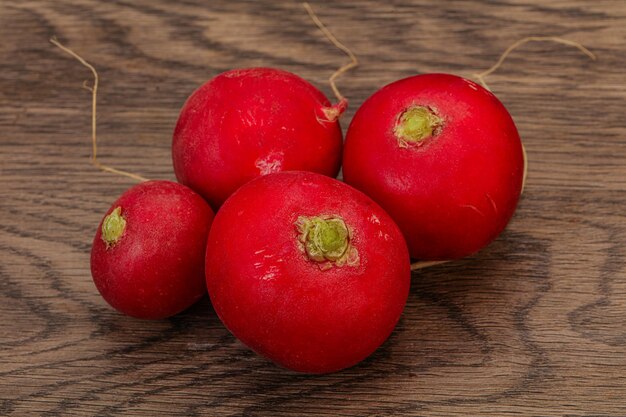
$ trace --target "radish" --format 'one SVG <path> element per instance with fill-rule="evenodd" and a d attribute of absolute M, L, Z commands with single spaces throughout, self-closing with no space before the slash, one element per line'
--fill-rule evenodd
<path fill-rule="evenodd" d="M 460 258 L 476 252 L 492 241 L 505 227 L 514 213 L 522 188 L 524 168 L 523 148 L 513 120 L 503 105 L 491 92 L 469 80 L 449 74 L 428 74 L 410 77 L 390 84 L 376 92 L 358 109 L 347 132 L 343 161 L 343 173 L 345 181 L 364 192 L 382 206 L 397 223 L 406 238 L 411 257 L 424 260 L 444 260 Z"/>
<path fill-rule="evenodd" d="M 305 172 L 284 172 L 261 177 L 243 186 L 228 199 L 217 214 L 209 235 L 206 256 L 206 279 L 210 298 L 219 317 L 234 335 L 256 352 L 289 369 L 311 373 L 332 372 L 354 365 L 368 356 L 387 339 L 399 318 L 407 299 L 410 282 L 409 255 L 401 232 L 389 216 L 368 197 L 344 183 L 318 174 Z"/>
<path fill-rule="evenodd" d="M 269 68 L 233 69 L 217 76 L 202 86 L 191 95 L 182 109 L 174 132 L 172 150 L 174 170 L 178 181 L 199 192 L 216 210 L 227 197 L 247 181 L 262 175 L 285 170 L 307 170 L 334 177 L 338 174 L 341 160 L 342 134 L 338 118 L 348 105 L 345 99 L 334 105 L 314 86 L 296 75 L 285 71 Z"/>
<path fill-rule="evenodd" d="M 113 307 L 121 312 L 134 317 L 146 319 L 162 319 L 181 312 L 196 302 L 206 291 L 204 276 L 204 255 L 208 233 L 213 219 L 213 211 L 201 197 L 185 186 L 169 181 L 148 181 L 130 188 L 112 205 L 98 227 L 93 243 L 91 255 L 91 270 L 94 283 L 105 300 Z"/>

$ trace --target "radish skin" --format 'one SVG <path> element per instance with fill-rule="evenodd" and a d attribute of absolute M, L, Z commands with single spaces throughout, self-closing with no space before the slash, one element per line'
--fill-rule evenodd
<path fill-rule="evenodd" d="M 490 92 L 474 82 L 450 74 L 424 74 L 397 81 L 381 89 L 369 98 L 357 111 L 348 130 L 343 161 L 343 173 L 345 181 L 364 192 L 385 208 L 402 230 L 413 258 L 428 261 L 457 259 L 475 253 L 496 238 L 506 226 L 514 212 L 522 189 L 524 166 L 523 148 L 514 122 L 501 102 Z"/>
<path fill-rule="evenodd" d="M 305 170 L 333 177 L 338 174 L 341 160 L 342 134 L 338 119 L 348 103 L 344 99 L 334 106 L 319 90 L 305 80 L 292 73 L 272 68 L 233 69 L 217 76 L 202 86 L 191 95 L 181 111 L 174 133 L 172 147 L 173 165 L 178 181 L 199 193 L 216 209 L 238 188 L 249 180 L 271 173 L 289 170 Z"/>
<path fill-rule="evenodd" d="M 317 174 L 305 172 L 285 172 L 265 176 L 249 182 L 231 196 L 217 214 L 209 236 L 206 257 L 206 277 L 208 290 L 215 310 L 228 329 L 247 346 L 278 364 L 296 371 L 311 373 L 333 372 L 356 364 L 368 356 L 386 340 L 400 317 L 408 295 L 410 282 L 409 255 L 402 234 L 388 215 L 368 197 L 342 182 Z"/>
<path fill-rule="evenodd" d="M 98 227 L 92 246 L 91 259 L 91 272 L 96 287 L 106 301 L 117 310 L 130 316 L 145 319 L 162 319 L 176 314 L 188 308 L 206 293 L 204 277 L 204 255 L 208 233 L 213 219 L 213 211 L 201 197 L 185 186 L 169 181 L 148 181 L 132 187 L 113 203 Z"/>

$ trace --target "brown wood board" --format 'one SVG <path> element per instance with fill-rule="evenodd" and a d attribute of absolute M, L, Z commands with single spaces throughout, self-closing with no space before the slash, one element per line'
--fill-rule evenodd
<path fill-rule="evenodd" d="M 324 376 L 305 376 L 281 369 L 249 351 L 223 328 L 206 298 L 186 312 L 166 321 L 138 321 L 115 312 L 100 298 L 89 276 L 89 252 L 95 229 L 105 210 L 133 181 L 99 171 L 89 164 L 90 96 L 80 85 L 91 73 L 48 42 L 53 34 L 97 67 L 101 77 L 98 121 L 101 161 L 151 178 L 174 179 L 170 156 L 171 135 L 181 105 L 194 88 L 218 73 L 235 67 L 272 66 L 296 72 L 332 96 L 326 79 L 347 58 L 328 43 L 297 2 L 210 1 L 0 1 L 0 415 L 257 415 L 590 416 L 626 416 L 626 105 L 626 3 L 622 1 L 369 1 L 313 3 L 321 19 L 359 58 L 361 66 L 339 78 L 338 85 L 351 104 L 342 121 L 344 129 L 360 104 L 382 85 L 417 73 L 448 72 L 468 77 L 491 66 L 508 45 L 528 35 L 561 36 L 583 43 L 599 57 L 593 62 L 574 48 L 548 43 L 533 43 L 516 50 L 488 83 L 512 114 L 528 151 L 529 173 L 524 196 L 509 227 L 493 244 L 470 258 L 415 272 L 406 310 L 394 334 L 373 356 L 354 368 Z"/>

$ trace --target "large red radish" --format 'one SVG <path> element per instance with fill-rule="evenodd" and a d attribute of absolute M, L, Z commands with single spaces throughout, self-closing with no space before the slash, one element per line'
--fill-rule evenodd
<path fill-rule="evenodd" d="M 205 294 L 204 261 L 206 242 L 213 215 L 211 208 L 201 197 L 185 186 L 169 181 L 148 181 L 132 187 L 113 203 L 98 227 L 93 243 L 91 255 L 91 270 L 94 283 L 103 297 L 110 305 L 124 314 L 143 319 L 162 319 L 176 314 L 189 307 Z"/>
<path fill-rule="evenodd" d="M 271 68 L 233 69 L 217 76 L 202 86 L 191 95 L 182 109 L 175 129 L 172 148 L 174 170 L 179 181 L 198 192 L 216 209 L 239 187 L 248 181 L 262 175 L 287 170 L 305 170 L 335 177 L 339 170 L 341 159 L 342 135 L 338 117 L 345 108 L 345 102 L 334 107 L 320 91 L 307 81 L 289 72 Z"/>
<path fill-rule="evenodd" d="M 406 238 L 411 257 L 424 260 L 443 260 L 460 258 L 476 252 L 492 241 L 505 227 L 514 213 L 522 188 L 524 165 L 523 148 L 514 122 L 502 103 L 488 90 L 469 80 L 449 74 L 427 74 L 410 77 L 390 84 L 373 94 L 357 111 L 347 133 L 343 161 L 343 173 L 345 181 L 364 192 L 382 206 L 396 222 Z"/>
<path fill-rule="evenodd" d="M 407 298 L 410 284 L 409 254 L 401 232 L 389 216 L 368 197 L 344 183 L 318 174 L 305 172 L 283 172 L 258 178 L 243 186 L 228 199 L 217 214 L 208 239 L 206 258 L 206 277 L 209 294 L 215 310 L 228 329 L 245 344 L 260 354 L 285 367 L 298 371 L 312 373 L 332 372 L 354 365 L 375 351 L 389 336 L 400 316 Z"/>

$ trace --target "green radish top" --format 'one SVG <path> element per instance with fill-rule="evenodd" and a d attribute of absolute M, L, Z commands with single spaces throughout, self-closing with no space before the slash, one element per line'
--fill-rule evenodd
<path fill-rule="evenodd" d="M 405 110 L 399 115 L 397 124 L 394 129 L 394 133 L 399 143 L 400 147 L 407 147 L 411 144 L 419 144 L 426 139 L 436 135 L 443 124 L 443 120 L 431 109 L 425 106 L 419 106 L 413 105 Z"/>
<path fill-rule="evenodd" d="M 123 234 L 126 226 L 126 222 L 125 218 L 121 214 L 121 207 L 118 206 L 108 215 L 104 218 L 102 225 L 102 240 L 106 243 L 107 249 L 113 246 L 119 241 Z"/>
<path fill-rule="evenodd" d="M 359 260 L 358 251 L 351 245 L 351 233 L 342 218 L 338 216 L 315 216 L 311 217 L 299 216 L 296 225 L 299 235 L 299 241 L 302 245 L 302 249 L 310 260 L 320 263 L 320 269 L 327 269 L 333 266 L 342 266 L 344 265 L 355 266 L 359 265 Z"/>

